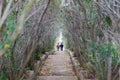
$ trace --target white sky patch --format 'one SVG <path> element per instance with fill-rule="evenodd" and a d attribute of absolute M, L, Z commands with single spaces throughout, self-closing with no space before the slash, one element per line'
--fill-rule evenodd
<path fill-rule="evenodd" d="M 56 40 L 55 44 L 55 48 L 56 50 L 56 46 L 59 42 L 59 44 L 63 43 L 64 45 L 63 40 L 63 34 L 61 30 L 60 29 L 59 34 Z"/>
<path fill-rule="evenodd" d="M 61 31 L 60 34 L 58 38 L 58 43 L 64 42 L 61 40 L 63 39 L 63 35 Z"/>

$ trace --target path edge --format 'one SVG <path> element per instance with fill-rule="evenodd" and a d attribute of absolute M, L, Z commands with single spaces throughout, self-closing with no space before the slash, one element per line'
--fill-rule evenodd
<path fill-rule="evenodd" d="M 69 54 L 71 62 L 73 66 L 73 69 L 78 79 L 79 80 L 85 80 L 83 75 L 80 71 L 79 73 L 80 68 L 79 65 L 74 61 L 76 60 L 73 54 L 75 53 L 67 49 L 65 51 Z"/>

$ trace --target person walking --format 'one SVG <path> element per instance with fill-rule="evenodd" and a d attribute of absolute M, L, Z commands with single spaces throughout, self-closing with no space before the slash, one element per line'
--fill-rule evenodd
<path fill-rule="evenodd" d="M 64 47 L 63 43 L 60 44 L 61 51 L 63 51 L 63 47 Z"/>
<path fill-rule="evenodd" d="M 60 47 L 59 43 L 56 45 L 57 50 L 58 52 Z"/>

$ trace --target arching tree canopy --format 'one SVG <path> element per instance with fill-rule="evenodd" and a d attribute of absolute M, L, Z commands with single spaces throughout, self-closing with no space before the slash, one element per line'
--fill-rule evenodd
<path fill-rule="evenodd" d="M 21 80 L 26 77 L 24 74 L 27 70 L 34 70 L 35 72 L 35 64 L 37 60 L 41 60 L 41 56 L 47 52 L 53 51 L 56 44 L 57 43 L 61 43 L 62 41 L 65 45 L 66 49 L 68 49 L 74 52 L 74 56 L 76 56 L 80 64 L 80 67 L 82 67 L 86 69 L 90 72 L 91 76 L 93 76 L 100 80 L 119 80 L 120 71 L 119 66 L 120 68 L 120 37 L 120 1 L 118 0 L 0 0 L 0 80 L 14 80 L 21 79 Z"/>

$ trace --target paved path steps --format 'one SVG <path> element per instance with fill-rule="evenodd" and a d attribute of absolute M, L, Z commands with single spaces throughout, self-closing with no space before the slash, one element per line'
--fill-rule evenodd
<path fill-rule="evenodd" d="M 42 69 L 39 74 L 40 74 L 40 75 L 37 80 L 78 80 L 76 76 L 75 75 L 74 71 L 73 70 L 73 66 L 72 66 L 69 54 L 64 51 L 58 51 L 53 55 L 49 55 L 42 68 Z"/>

